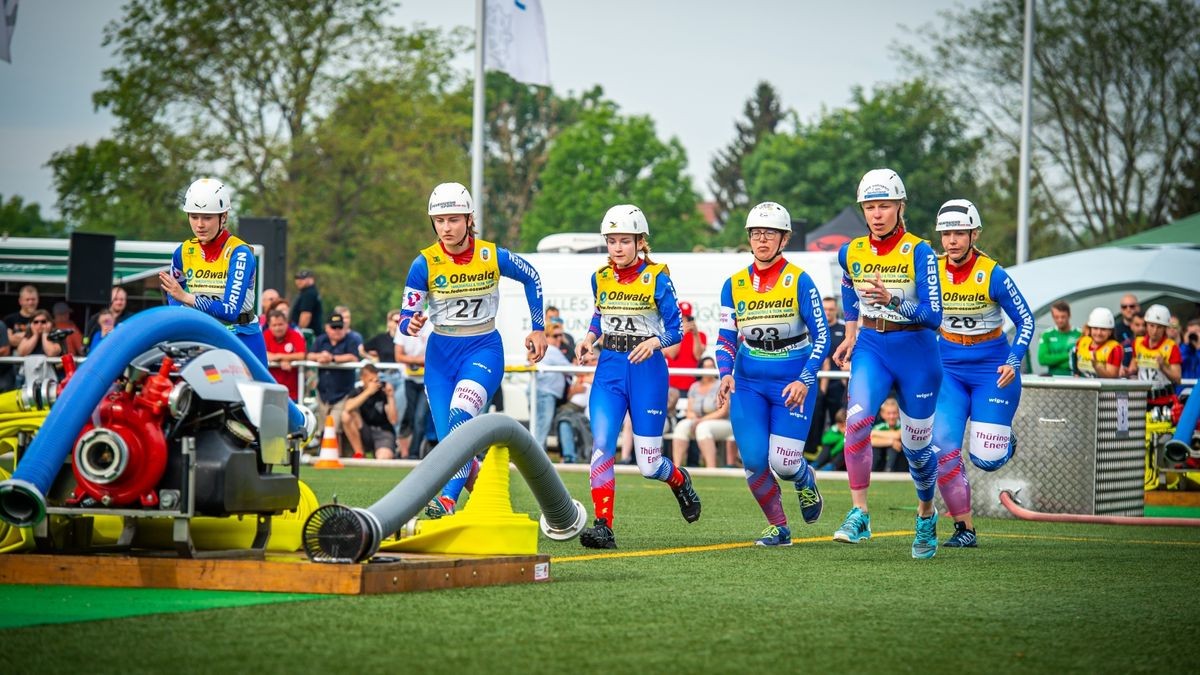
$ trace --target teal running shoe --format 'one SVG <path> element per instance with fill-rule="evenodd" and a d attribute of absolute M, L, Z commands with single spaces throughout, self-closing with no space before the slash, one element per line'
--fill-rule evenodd
<path fill-rule="evenodd" d="M 977 547 L 977 538 L 975 530 L 966 528 L 965 522 L 954 522 L 955 533 L 942 545 L 947 547 L 960 548 L 973 548 Z"/>
<path fill-rule="evenodd" d="M 801 509 L 802 517 L 805 523 L 812 524 L 817 522 L 823 512 L 823 501 L 815 480 L 814 471 L 810 464 L 803 479 L 795 481 L 795 486 Z"/>
<path fill-rule="evenodd" d="M 938 515 L 936 509 L 931 516 L 923 518 L 917 515 L 915 529 L 916 533 L 912 546 L 912 558 L 917 559 L 930 559 L 936 554 L 938 545 L 936 531 L 936 526 Z"/>
<path fill-rule="evenodd" d="M 852 507 L 842 524 L 833 535 L 834 541 L 856 544 L 871 538 L 870 515 L 857 507 Z"/>
<path fill-rule="evenodd" d="M 763 530 L 761 538 L 755 541 L 756 546 L 779 547 L 787 547 L 792 545 L 790 530 L 787 526 L 778 526 L 770 525 Z"/>
<path fill-rule="evenodd" d="M 428 519 L 438 519 L 455 514 L 456 502 L 446 495 L 440 495 L 431 499 L 425 508 L 424 513 Z"/>

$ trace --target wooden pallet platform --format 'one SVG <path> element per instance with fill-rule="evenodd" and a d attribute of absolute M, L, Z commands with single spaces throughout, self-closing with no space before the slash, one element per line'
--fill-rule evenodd
<path fill-rule="evenodd" d="M 103 554 L 99 555 L 23 554 L 0 555 L 0 584 L 35 584 L 146 588 L 196 589 L 358 595 L 380 594 L 546 581 L 550 580 L 550 564 L 548 555 L 483 557 L 406 554 L 389 554 L 376 562 L 344 565 L 311 563 L 303 555 L 269 556 L 266 560 L 200 559 Z"/>
<path fill-rule="evenodd" d="M 1200 507 L 1200 491 L 1177 491 L 1155 490 L 1145 492 L 1145 504 L 1157 506 L 1177 506 Z"/>

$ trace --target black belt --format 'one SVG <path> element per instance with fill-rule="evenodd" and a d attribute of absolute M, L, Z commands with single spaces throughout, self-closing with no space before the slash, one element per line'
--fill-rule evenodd
<path fill-rule="evenodd" d="M 653 336 L 647 335 L 605 334 L 603 340 L 602 345 L 603 349 L 616 352 L 627 353 L 632 351 L 635 347 Z"/>
<path fill-rule="evenodd" d="M 753 349 L 769 351 L 779 351 L 808 340 L 808 334 L 783 339 L 769 340 L 756 340 L 747 338 L 744 341 L 746 345 Z"/>

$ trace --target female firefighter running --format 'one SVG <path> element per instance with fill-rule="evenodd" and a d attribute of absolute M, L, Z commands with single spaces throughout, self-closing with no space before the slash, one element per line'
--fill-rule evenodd
<path fill-rule="evenodd" d="M 547 345 L 544 331 L 541 282 L 535 269 L 519 256 L 473 236 L 473 202 L 469 191 L 459 183 L 442 183 L 432 191 L 427 210 L 438 241 L 420 252 L 408 272 L 399 329 L 415 337 L 428 319 L 434 325 L 426 350 L 425 387 L 439 441 L 460 425 L 480 414 L 500 385 L 505 368 L 501 338 L 495 327 L 501 275 L 523 284 L 531 316 L 532 332 L 524 339 L 531 363 L 543 358 Z M 480 463 L 473 457 L 426 507 L 426 516 L 436 518 L 452 514 L 464 487 L 470 489 Z"/>
<path fill-rule="evenodd" d="M 717 351 L 718 367 L 722 376 L 719 395 L 722 402 L 730 399 L 730 415 L 749 486 L 769 524 L 756 543 L 763 546 L 791 546 L 791 534 L 774 473 L 794 484 L 805 523 L 816 523 L 823 509 L 813 470 L 803 455 L 818 391 L 809 396 L 824 358 L 828 333 L 821 297 L 808 273 L 781 257 L 791 233 L 791 218 L 785 207 L 773 202 L 763 202 L 752 208 L 745 225 L 754 262 L 725 281 L 721 293 L 721 320 Z M 737 340 L 739 332 L 743 340 L 739 347 Z"/>
<path fill-rule="evenodd" d="M 226 227 L 231 205 L 229 189 L 216 179 L 202 178 L 192 183 L 186 192 L 182 209 L 187 215 L 194 238 L 184 242 L 174 251 L 170 272 L 159 272 L 160 287 L 168 294 L 168 304 L 194 307 L 221 321 L 266 366 L 268 356 L 256 311 L 255 295 L 256 259 L 249 245 L 233 235 Z"/>
<path fill-rule="evenodd" d="M 942 315 L 937 258 L 929 243 L 906 231 L 903 217 L 906 204 L 906 190 L 899 176 L 888 168 L 868 171 L 859 183 L 857 199 L 863 210 L 870 234 L 845 244 L 838 254 L 844 273 L 842 283 L 843 310 L 846 320 L 846 336 L 832 358 L 840 366 L 851 361 L 845 453 L 853 506 L 832 538 L 836 541 L 856 544 L 871 537 L 867 496 L 873 455 L 869 434 L 877 412 L 893 385 L 897 390 L 902 422 L 901 441 L 918 496 L 918 511 L 912 553 L 913 558 L 931 558 L 937 553 L 936 512 L 933 502 L 937 473 L 931 442 L 933 417 L 943 373 L 934 332 L 942 322 Z"/>
<path fill-rule="evenodd" d="M 957 199 L 946 202 L 939 210 L 936 225 L 945 255 L 939 259 L 939 274 L 942 286 L 943 312 L 939 345 L 944 375 L 937 403 L 933 432 L 934 450 L 938 460 L 938 487 L 954 522 L 955 531 L 944 545 L 950 547 L 977 547 L 977 539 L 971 516 L 970 486 L 962 457 L 963 438 L 967 419 L 971 419 L 971 434 L 967 447 L 972 464 L 984 471 L 995 471 L 1009 461 L 1017 444 L 1011 426 L 1021 395 L 1020 367 L 1034 333 L 1034 320 L 1024 297 L 1003 268 L 974 247 L 982 227 L 978 209 L 969 200 Z M 1016 325 L 1015 339 L 1010 346 L 1002 331 L 1005 313 Z"/>
<path fill-rule="evenodd" d="M 594 447 L 591 463 L 591 490 L 595 513 L 594 527 L 584 529 L 579 540 L 587 548 L 616 548 L 613 525 L 615 449 L 626 413 L 631 416 L 637 465 L 645 478 L 666 482 L 673 491 L 686 522 L 698 521 L 702 509 L 688 472 L 662 455 L 662 436 L 666 412 L 668 373 L 662 349 L 681 341 L 680 314 L 667 267 L 649 260 L 648 223 L 642 211 L 634 205 L 618 205 L 609 209 L 600 225 L 607 244 L 610 262 L 593 274 L 591 282 L 596 307 L 588 334 L 577 344 L 577 355 L 581 362 L 590 355 L 594 343 L 600 341 L 603 348 L 596 368 L 590 398 L 590 410 Z"/>

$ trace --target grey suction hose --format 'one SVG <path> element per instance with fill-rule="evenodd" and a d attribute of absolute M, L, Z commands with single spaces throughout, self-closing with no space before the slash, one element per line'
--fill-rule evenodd
<path fill-rule="evenodd" d="M 571 497 L 543 449 L 526 429 L 512 418 L 501 414 L 486 414 L 468 421 L 453 432 L 408 475 L 387 494 L 367 509 L 330 505 L 323 506 L 311 515 L 305 523 L 303 537 L 305 549 L 311 559 L 318 562 L 362 562 L 377 552 L 383 538 L 402 529 L 408 521 L 415 517 L 451 477 L 478 452 L 491 446 L 506 446 L 510 452 L 510 458 L 528 484 L 542 511 L 540 523 L 543 534 L 554 540 L 568 540 L 578 535 L 586 524 L 587 512 L 583 505 Z"/>

